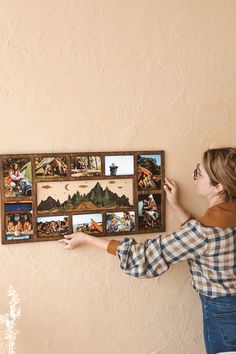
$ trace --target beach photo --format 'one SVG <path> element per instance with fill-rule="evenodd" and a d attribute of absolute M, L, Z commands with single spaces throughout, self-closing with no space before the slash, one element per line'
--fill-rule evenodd
<path fill-rule="evenodd" d="M 73 231 L 74 233 L 79 232 L 85 232 L 89 234 L 97 234 L 102 233 L 103 229 L 102 222 L 102 214 L 100 213 L 89 214 L 73 215 L 72 217 Z"/>

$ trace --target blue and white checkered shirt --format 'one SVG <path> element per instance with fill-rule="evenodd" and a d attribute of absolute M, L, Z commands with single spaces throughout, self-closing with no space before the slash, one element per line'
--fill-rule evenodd
<path fill-rule="evenodd" d="M 143 243 L 139 244 L 132 238 L 125 238 L 117 247 L 116 253 L 119 259 L 121 269 L 127 274 L 139 278 L 150 278 L 159 276 L 169 269 L 172 264 L 187 260 L 192 278 L 192 286 L 199 292 L 207 296 L 213 297 L 217 297 L 229 295 L 236 295 L 236 227 L 205 227 L 199 221 L 192 219 L 174 233 L 160 236 L 154 239 L 147 240 Z"/>

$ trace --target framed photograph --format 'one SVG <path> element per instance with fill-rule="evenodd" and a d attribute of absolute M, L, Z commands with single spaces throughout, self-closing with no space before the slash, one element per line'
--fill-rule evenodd
<path fill-rule="evenodd" d="M 86 214 L 74 215 L 72 216 L 73 232 L 85 232 L 89 234 L 102 234 L 103 230 L 102 213 L 96 213 L 92 214 Z"/>
<path fill-rule="evenodd" d="M 129 175 L 133 175 L 134 173 L 134 156 L 132 155 L 124 155 L 122 156 L 113 155 L 109 156 L 105 156 L 105 175 L 108 176 L 116 176 Z"/>
<path fill-rule="evenodd" d="M 67 169 L 66 158 L 64 157 L 59 157 L 56 156 L 52 157 L 45 157 L 35 158 L 35 174 L 36 178 L 54 179 L 54 178 L 67 176 Z"/>
<path fill-rule="evenodd" d="M 144 195 L 139 195 L 138 200 L 138 220 L 139 228 L 140 230 L 160 228 L 161 224 L 162 213 L 161 210 L 161 195 L 159 194 L 142 194 Z"/>
<path fill-rule="evenodd" d="M 138 155 L 137 163 L 138 165 L 137 169 L 138 177 L 138 189 L 141 190 L 161 190 L 161 183 L 162 179 L 161 172 L 162 174 L 161 161 L 161 154 L 144 154 L 142 155 Z"/>
<path fill-rule="evenodd" d="M 101 156 L 75 156 L 77 157 L 72 157 L 71 166 L 71 176 L 74 177 L 88 177 L 99 176 L 102 174 L 101 167 Z"/>
<path fill-rule="evenodd" d="M 124 211 L 126 212 L 121 212 L 107 213 L 106 216 L 106 232 L 110 233 L 125 232 L 130 232 L 135 231 L 135 212 L 133 211 Z"/>
<path fill-rule="evenodd" d="M 145 233 L 160 232 L 165 231 L 165 208 L 164 177 L 164 151 L 96 152 L 63 153 L 0 155 L 1 207 L 1 219 L 2 243 L 6 244 L 26 242 L 38 242 L 56 240 L 75 232 L 84 232 L 97 237 L 116 235 L 114 236 Z"/>
<path fill-rule="evenodd" d="M 69 234 L 69 220 L 68 216 L 58 216 L 54 215 L 56 216 L 37 217 L 37 235 L 38 237 L 63 236 Z"/>
<path fill-rule="evenodd" d="M 3 161 L 4 181 L 4 196 L 10 198 L 23 197 L 27 197 L 32 195 L 32 175 L 31 160 L 26 158 L 22 158 L 9 158 Z"/>
<path fill-rule="evenodd" d="M 7 241 L 18 240 L 29 240 L 33 234 L 32 213 L 32 203 L 6 203 L 4 213 L 5 211 L 5 237 Z"/>

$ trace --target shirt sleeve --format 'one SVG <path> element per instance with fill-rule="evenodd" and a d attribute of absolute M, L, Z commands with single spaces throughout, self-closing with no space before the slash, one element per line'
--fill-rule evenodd
<path fill-rule="evenodd" d="M 202 229 L 201 224 L 195 220 L 191 220 L 179 230 L 169 235 L 163 235 L 151 240 L 147 240 L 143 243 L 139 244 L 132 238 L 125 238 L 117 247 L 117 253 L 119 260 L 121 269 L 127 274 L 139 278 L 150 278 L 159 276 L 169 269 L 170 265 L 179 262 L 190 259 L 197 258 L 203 254 L 207 250 L 208 240 Z"/>

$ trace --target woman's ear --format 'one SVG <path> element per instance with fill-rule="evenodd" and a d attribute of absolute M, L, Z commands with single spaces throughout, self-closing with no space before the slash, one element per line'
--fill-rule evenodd
<path fill-rule="evenodd" d="M 224 189 L 222 184 L 220 183 L 218 183 L 215 187 L 215 189 L 218 195 L 219 194 L 224 190 Z"/>

